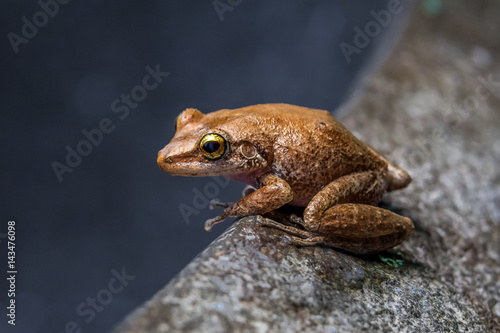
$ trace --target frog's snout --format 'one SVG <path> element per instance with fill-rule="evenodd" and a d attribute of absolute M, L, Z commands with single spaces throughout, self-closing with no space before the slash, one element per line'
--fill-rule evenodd
<path fill-rule="evenodd" d="M 197 174 L 192 172 L 192 164 L 196 159 L 196 152 L 180 152 L 171 148 L 170 146 L 166 146 L 166 147 L 159 151 L 157 158 L 157 163 L 159 167 L 162 171 L 166 172 L 172 175 L 182 175 L 186 176 L 193 175 Z"/>
<path fill-rule="evenodd" d="M 161 169 L 165 171 L 171 163 L 173 163 L 173 161 L 171 157 L 166 155 L 163 151 L 159 151 L 157 159 L 157 163 L 160 169 Z"/>
<path fill-rule="evenodd" d="M 160 165 L 167 163 L 165 164 L 169 164 L 173 162 L 173 160 L 169 157 L 158 157 L 157 162 L 160 167 L 162 166 Z"/>

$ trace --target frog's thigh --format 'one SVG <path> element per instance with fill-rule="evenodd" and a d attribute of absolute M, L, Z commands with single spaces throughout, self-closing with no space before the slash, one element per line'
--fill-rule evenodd
<path fill-rule="evenodd" d="M 382 251 L 393 247 L 399 244 L 409 237 L 413 231 L 414 227 L 410 219 L 381 208 L 375 206 L 359 204 L 341 204 L 330 208 L 325 213 L 322 220 L 319 224 L 317 233 L 325 237 L 326 240 L 324 244 L 357 253 L 370 253 Z"/>
<path fill-rule="evenodd" d="M 346 203 L 376 204 L 380 201 L 387 188 L 387 181 L 384 173 L 377 171 L 367 171 L 347 175 L 339 178 L 326 185 L 322 190 L 315 195 L 309 203 L 304 212 L 304 220 L 306 229 L 312 231 L 316 231 L 318 227 L 317 223 L 323 219 L 323 214 L 331 207 L 339 204 Z"/>

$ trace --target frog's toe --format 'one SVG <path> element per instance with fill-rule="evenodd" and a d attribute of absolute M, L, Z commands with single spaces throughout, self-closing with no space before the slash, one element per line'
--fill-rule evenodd
<path fill-rule="evenodd" d="M 221 200 L 216 199 L 212 199 L 209 204 L 209 209 L 212 210 L 216 209 L 217 207 L 226 208 L 230 207 L 233 204 L 231 203 L 226 203 L 219 201 Z"/>
<path fill-rule="evenodd" d="M 261 217 L 261 218 L 258 219 L 258 223 L 263 226 L 268 227 L 275 229 L 281 230 L 287 233 L 287 234 L 294 235 L 304 238 L 308 238 L 312 236 L 311 232 L 290 226 L 284 225 L 278 222 Z"/>
<path fill-rule="evenodd" d="M 320 236 L 317 236 L 305 239 L 294 236 L 284 236 L 289 239 L 287 241 L 293 245 L 301 247 L 309 246 L 324 245 L 325 241 L 324 237 Z"/>
<path fill-rule="evenodd" d="M 214 225 L 219 223 L 226 219 L 221 216 L 217 216 L 217 217 L 209 219 L 205 222 L 205 230 L 209 232 Z"/>

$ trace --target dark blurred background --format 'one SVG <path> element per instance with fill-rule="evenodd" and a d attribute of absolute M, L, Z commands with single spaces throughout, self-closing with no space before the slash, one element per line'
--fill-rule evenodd
<path fill-rule="evenodd" d="M 282 102 L 335 111 L 350 94 L 362 72 L 373 63 L 374 56 L 402 27 L 396 24 L 397 17 L 347 62 L 340 46 L 343 41 L 354 46 L 355 27 L 363 28 L 373 18 L 369 11 L 387 9 L 388 0 L 331 1 L 150 1 L 72 1 L 54 6 L 55 0 L 29 1 L 2 1 L 0 13 L 3 41 L 1 45 L 1 162 L 0 259 L 1 295 L 0 332 L 63 332 L 75 323 L 82 332 L 104 332 L 163 286 L 232 222 L 228 220 L 208 233 L 203 229 L 203 222 L 221 211 L 210 211 L 200 193 L 216 194 L 223 201 L 236 200 L 244 185 L 206 178 L 173 177 L 159 170 L 156 163 L 157 153 L 174 135 L 174 118 L 185 108 L 194 107 L 206 112 L 261 103 Z M 7 288 L 5 277 L 7 267 L 5 234 L 8 220 L 16 220 L 16 262 L 18 272 L 16 286 L 16 327 L 6 324 Z M 77 150 L 80 142 L 86 139 L 83 129 L 94 134 L 105 117 L 112 123 L 110 133 L 94 136 L 98 145 L 80 146 L 87 155 L 57 177 L 53 165 L 64 166 L 68 149 Z M 148 67 L 169 73 L 154 89 L 147 91 L 141 88 Z M 123 269 L 130 278 L 118 292 L 119 283 L 109 285 Z M 141 101 L 127 105 L 121 96 L 132 93 Z M 36 33 L 28 26 L 35 21 L 40 25 Z M 40 14 L 45 4 L 53 16 Z M 92 297 L 97 300 L 92 311 Z"/>

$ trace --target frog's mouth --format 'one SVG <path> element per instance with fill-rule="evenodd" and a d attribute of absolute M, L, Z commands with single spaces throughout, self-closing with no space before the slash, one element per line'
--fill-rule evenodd
<path fill-rule="evenodd" d="M 267 167 L 267 162 L 262 159 L 257 164 L 257 160 L 240 160 L 232 162 L 229 162 L 225 159 L 214 161 L 210 161 L 203 159 L 195 152 L 187 152 L 182 154 L 166 156 L 163 151 L 160 151 L 158 155 L 157 162 L 160 169 L 172 175 L 187 176 L 217 176 L 221 175 L 225 176 L 243 174 Z"/>
<path fill-rule="evenodd" d="M 166 156 L 160 151 L 158 155 L 157 162 L 160 169 L 172 175 L 191 176 L 204 176 L 205 174 L 204 169 L 207 169 L 199 161 L 191 156 L 185 156 L 188 154 L 184 154 L 181 156 Z"/>
<path fill-rule="evenodd" d="M 166 157 L 162 156 L 158 156 L 157 162 L 160 169 L 172 175 L 183 176 L 217 176 L 221 175 L 226 176 L 236 174 L 241 174 L 242 168 L 244 164 L 247 164 L 247 161 L 241 161 L 237 164 L 231 163 L 224 163 L 224 161 L 216 162 L 203 162 L 198 159 L 200 158 L 193 158 L 189 159 L 185 157 L 179 158 L 168 156 Z"/>

